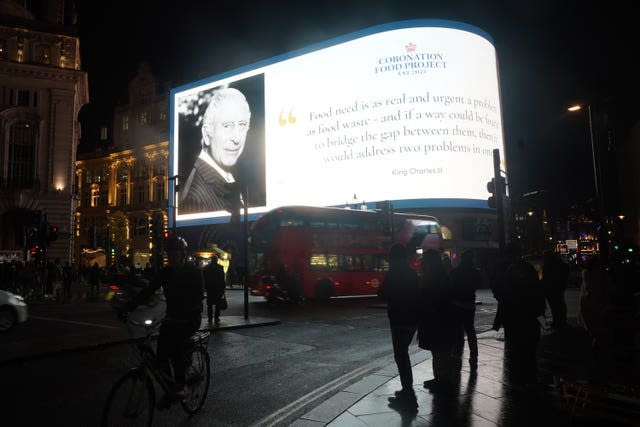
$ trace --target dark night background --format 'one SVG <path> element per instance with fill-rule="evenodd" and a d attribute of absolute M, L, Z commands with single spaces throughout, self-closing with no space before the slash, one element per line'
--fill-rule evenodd
<path fill-rule="evenodd" d="M 593 105 L 596 125 L 611 128 L 609 148 L 613 150 L 626 142 L 630 128 L 640 118 L 638 72 L 634 53 L 640 31 L 629 3 L 600 3 L 550 0 L 530 1 L 404 1 L 400 0 L 256 1 L 243 0 L 225 1 L 153 1 L 145 0 L 96 3 L 90 0 L 78 0 L 78 7 L 83 69 L 89 73 L 91 103 L 83 113 L 86 136 L 91 122 L 110 114 L 115 104 L 125 99 L 129 82 L 141 61 L 147 61 L 158 79 L 177 86 L 375 25 L 409 19 L 445 19 L 465 22 L 485 30 L 493 37 L 499 61 L 503 122 L 512 195 L 543 189 L 549 192 L 551 205 L 563 210 L 573 201 L 584 201 L 593 196 L 593 172 L 586 113 L 566 114 L 567 106 L 579 100 Z"/>

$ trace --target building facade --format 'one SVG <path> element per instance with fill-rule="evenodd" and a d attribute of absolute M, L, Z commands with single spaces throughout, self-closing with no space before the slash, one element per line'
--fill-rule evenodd
<path fill-rule="evenodd" d="M 76 183 L 78 198 L 75 213 L 74 227 L 76 262 L 86 264 L 97 262 L 102 266 L 110 264 L 120 256 L 128 256 L 130 261 L 143 267 L 148 261 L 152 266 L 158 259 L 158 250 L 167 227 L 168 185 L 168 136 L 169 128 L 168 107 L 168 89 L 159 87 L 147 64 L 142 64 L 129 86 L 128 102 L 117 106 L 114 112 L 112 145 L 107 148 L 98 148 L 92 152 L 79 154 L 76 164 Z"/>
<path fill-rule="evenodd" d="M 80 42 L 76 32 L 76 18 L 72 1 L 54 0 L 41 3 L 36 15 L 20 4 L 9 0 L 0 0 L 0 247 L 4 253 L 21 253 L 28 259 L 34 244 L 39 246 L 39 254 L 52 259 L 71 260 L 73 256 L 75 193 L 74 187 L 76 150 L 80 139 L 79 111 L 89 99 L 87 74 L 81 70 L 80 53 Z M 46 245 L 48 222 L 58 229 L 58 238 Z M 36 236 L 29 236 L 31 226 L 41 228 Z"/>

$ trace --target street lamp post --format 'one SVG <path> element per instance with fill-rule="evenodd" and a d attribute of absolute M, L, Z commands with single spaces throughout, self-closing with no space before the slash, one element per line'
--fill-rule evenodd
<path fill-rule="evenodd" d="M 592 158 L 593 168 L 593 172 L 595 192 L 595 197 L 598 204 L 599 210 L 601 206 L 600 203 L 601 197 L 600 192 L 599 177 L 597 165 L 595 139 L 593 127 L 592 111 L 590 103 L 586 106 L 587 110 L 587 114 L 588 126 L 590 141 Z M 583 109 L 582 105 L 577 104 L 569 107 L 568 111 L 572 112 L 579 111 Z M 603 212 L 599 212 L 600 214 Z"/>
<path fill-rule="evenodd" d="M 599 248 L 602 258 L 605 263 L 608 261 L 608 238 L 605 224 L 604 201 L 601 189 L 601 175 L 598 171 L 599 158 L 594 130 L 591 104 L 586 104 L 587 113 L 588 127 L 592 156 L 594 183 L 595 197 L 597 206 L 598 236 Z M 573 112 L 582 110 L 585 106 L 578 104 L 569 107 L 567 111 Z"/>

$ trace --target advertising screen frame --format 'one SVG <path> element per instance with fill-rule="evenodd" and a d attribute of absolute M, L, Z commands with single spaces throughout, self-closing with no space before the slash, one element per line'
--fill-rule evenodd
<path fill-rule="evenodd" d="M 279 205 L 266 206 L 267 191 L 265 177 L 270 165 L 266 146 L 265 111 L 266 97 L 270 96 L 265 91 L 265 72 L 290 60 L 385 32 L 414 28 L 437 28 L 457 30 L 477 36 L 490 44 L 493 49 L 496 85 L 497 111 L 496 115 L 499 128 L 496 132 L 502 159 L 501 168 L 506 171 L 502 122 L 501 99 L 499 83 L 498 60 L 492 37 L 485 31 L 469 24 L 447 20 L 420 19 L 394 22 L 370 27 L 235 69 L 171 89 L 170 94 L 170 133 L 169 156 L 169 222 L 178 227 L 230 222 L 231 214 L 218 212 L 212 215 L 208 212 L 185 214 L 180 213 L 180 202 L 176 208 L 176 177 L 179 172 L 178 192 L 190 187 L 189 170 L 200 146 L 193 143 L 188 153 L 184 147 L 179 151 L 179 140 L 191 131 L 193 140 L 200 137 L 194 127 L 189 131 L 185 130 L 186 121 L 195 122 L 202 119 L 205 101 L 211 98 L 211 93 L 222 86 L 236 88 L 244 94 L 251 110 L 251 124 L 247 139 L 255 142 L 246 144 L 242 157 L 248 159 L 240 167 L 244 168 L 240 175 L 244 177 L 244 181 L 236 180 L 236 185 L 241 190 L 249 188 L 248 194 L 243 194 L 249 209 L 249 219 L 253 220 L 263 213 Z M 488 209 L 486 197 L 480 199 L 476 198 L 437 197 L 433 198 L 406 198 L 396 199 L 387 196 L 382 200 L 357 201 L 374 208 L 376 201 L 390 200 L 397 209 L 440 207 L 478 208 Z M 487 181 L 491 179 L 491 157 L 487 157 L 486 178 L 480 185 L 484 188 Z M 355 200 L 344 198 L 344 203 L 325 204 L 320 206 L 342 206 Z M 290 205 L 307 203 L 291 200 Z M 176 127 L 181 135 L 176 139 Z M 286 120 L 286 113 L 278 119 Z"/>

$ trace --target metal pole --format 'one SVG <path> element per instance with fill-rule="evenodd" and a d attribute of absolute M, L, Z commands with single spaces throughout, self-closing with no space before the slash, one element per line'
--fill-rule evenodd
<path fill-rule="evenodd" d="M 604 195 L 601 189 L 601 174 L 598 173 L 599 169 L 599 152 L 597 148 L 596 140 L 594 130 L 591 105 L 587 105 L 588 119 L 588 124 L 592 155 L 595 195 L 597 206 L 597 211 L 596 215 L 598 224 L 597 236 L 598 240 L 599 250 L 601 257 L 602 265 L 608 264 L 609 252 L 608 239 L 609 239 L 604 209 Z"/>
<path fill-rule="evenodd" d="M 505 244 L 505 235 L 503 201 L 503 188 L 501 183 L 500 158 L 499 149 L 494 149 L 493 152 L 494 179 L 496 203 L 498 236 L 499 250 L 500 255 L 504 254 Z"/>
<path fill-rule="evenodd" d="M 244 193 L 245 193 L 244 197 L 243 210 L 244 215 L 243 222 L 243 245 L 244 259 L 243 276 L 244 298 L 244 318 L 247 319 L 249 318 L 249 303 L 248 299 L 249 291 L 249 284 L 247 280 L 248 274 L 248 249 L 249 239 L 248 216 L 248 186 L 249 185 L 245 184 Z"/>
<path fill-rule="evenodd" d="M 172 216 L 173 220 L 172 225 L 172 232 L 173 236 L 176 236 L 176 225 L 177 203 L 177 194 L 178 186 L 179 180 L 178 182 L 179 177 L 178 175 L 174 175 L 174 176 L 168 178 L 168 180 L 172 180 L 174 181 L 173 190 L 173 201 L 172 206 L 170 206 L 172 209 Z"/>
<path fill-rule="evenodd" d="M 592 155 L 593 167 L 594 182 L 595 190 L 595 195 L 598 206 L 600 208 L 599 176 L 597 172 L 597 168 L 596 151 L 594 134 L 592 116 L 592 112 L 591 105 L 588 105 L 587 109 L 588 111 L 588 123 L 590 139 Z"/>

